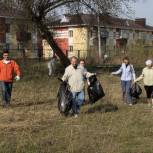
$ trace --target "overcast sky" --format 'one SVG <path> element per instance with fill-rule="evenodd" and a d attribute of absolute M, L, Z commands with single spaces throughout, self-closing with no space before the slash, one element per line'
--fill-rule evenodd
<path fill-rule="evenodd" d="M 139 17 L 146 18 L 147 20 L 147 24 L 152 25 L 153 27 L 153 0 L 140 0 L 135 4 L 133 6 L 134 11 L 135 9 L 135 13 L 134 17 L 136 18 Z"/>

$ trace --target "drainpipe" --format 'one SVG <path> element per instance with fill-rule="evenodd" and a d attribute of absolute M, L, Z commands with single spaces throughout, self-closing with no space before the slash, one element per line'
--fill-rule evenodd
<path fill-rule="evenodd" d="M 101 33 L 100 26 L 100 16 L 98 12 L 97 16 L 98 28 L 98 47 L 99 59 L 99 63 L 102 63 L 102 54 L 101 41 L 101 35 L 100 31 Z"/>

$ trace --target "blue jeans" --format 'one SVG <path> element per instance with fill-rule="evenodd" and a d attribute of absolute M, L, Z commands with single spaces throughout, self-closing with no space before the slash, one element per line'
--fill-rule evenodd
<path fill-rule="evenodd" d="M 83 104 L 84 100 L 84 91 L 83 90 L 80 92 L 72 92 L 73 97 L 72 106 L 72 110 L 74 114 L 79 114 L 81 105 Z"/>
<path fill-rule="evenodd" d="M 12 82 L 8 82 L 0 81 L 0 86 L 2 97 L 3 104 L 10 104 L 12 89 Z"/>
<path fill-rule="evenodd" d="M 123 96 L 123 100 L 124 102 L 129 104 L 132 103 L 132 97 L 130 93 L 131 87 L 132 82 L 130 81 L 121 81 L 122 92 Z"/>

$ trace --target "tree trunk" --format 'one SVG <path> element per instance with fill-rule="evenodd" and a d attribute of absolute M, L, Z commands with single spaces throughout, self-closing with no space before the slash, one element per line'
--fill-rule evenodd
<path fill-rule="evenodd" d="M 38 26 L 38 30 L 40 30 L 41 35 L 42 33 L 43 38 L 47 40 L 48 44 L 50 45 L 53 50 L 53 51 L 59 58 L 61 62 L 64 66 L 64 67 L 68 67 L 66 66 L 70 65 L 70 61 L 63 52 L 59 46 L 58 46 L 53 37 L 53 34 L 49 31 L 48 27 L 41 22 L 39 20 L 39 23 L 35 24 Z"/>
<path fill-rule="evenodd" d="M 18 43 L 20 44 L 19 49 L 21 53 L 21 56 L 23 60 L 23 65 L 25 65 L 26 61 L 26 56 L 24 44 L 23 42 Z"/>

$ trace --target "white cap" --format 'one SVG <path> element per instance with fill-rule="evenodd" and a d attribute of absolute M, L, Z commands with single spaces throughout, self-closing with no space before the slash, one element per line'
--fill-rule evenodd
<path fill-rule="evenodd" d="M 152 60 L 147 60 L 145 63 L 147 66 L 152 65 Z"/>

